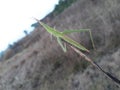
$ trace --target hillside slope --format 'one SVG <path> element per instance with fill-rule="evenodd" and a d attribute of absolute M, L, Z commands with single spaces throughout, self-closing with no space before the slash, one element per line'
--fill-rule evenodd
<path fill-rule="evenodd" d="M 5 57 L 7 60 L 0 62 L 0 90 L 119 90 L 118 86 L 97 69 L 84 60 L 68 47 L 68 52 L 64 54 L 60 47 L 56 42 L 56 39 L 50 40 L 50 36 L 40 25 L 29 35 L 22 39 L 16 47 L 20 46 L 15 53 L 16 53 L 14 56 L 8 59 L 7 58 L 11 52 L 8 52 Z M 72 38 L 86 46 L 92 52 L 87 55 L 94 60 L 106 70 L 116 76 L 120 79 L 120 37 L 120 0 L 79 0 L 74 3 L 62 13 L 51 19 L 48 17 L 43 20 L 45 22 L 49 25 L 61 31 L 67 29 L 71 29 L 90 28 L 93 34 L 94 41 L 96 46 L 96 51 L 92 49 L 91 40 L 90 42 L 89 33 L 76 33 L 69 35 Z M 15 51 L 14 47 L 11 51 Z"/>

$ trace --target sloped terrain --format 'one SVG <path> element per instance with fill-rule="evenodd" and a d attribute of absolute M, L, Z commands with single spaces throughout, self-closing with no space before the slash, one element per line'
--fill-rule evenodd
<path fill-rule="evenodd" d="M 51 42 L 50 36 L 40 25 L 30 34 L 17 43 L 21 43 L 15 47 L 22 46 L 15 52 L 16 48 L 10 50 L 16 54 L 7 60 L 7 58 L 11 52 L 8 52 L 5 57 L 6 60 L 0 62 L 0 90 L 119 90 L 119 88 L 113 81 L 108 78 L 101 72 L 97 69 L 91 65 L 79 56 L 68 46 L 68 53 L 64 53 L 56 42 L 55 37 Z M 119 78 L 120 79 L 120 37 L 120 0 L 79 0 L 74 3 L 60 14 L 52 19 L 44 18 L 45 23 L 61 31 L 68 29 L 74 29 L 87 28 L 91 29 L 96 47 L 96 50 L 93 50 L 88 32 L 76 33 L 69 35 L 72 38 L 86 46 L 91 52 L 90 54 L 86 53 L 86 54 L 98 63 L 103 68 Z"/>

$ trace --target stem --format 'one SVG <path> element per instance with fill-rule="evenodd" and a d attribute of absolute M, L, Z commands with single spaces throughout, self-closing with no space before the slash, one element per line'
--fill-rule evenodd
<path fill-rule="evenodd" d="M 105 71 L 95 62 L 89 58 L 84 54 L 80 51 L 74 47 L 72 46 L 70 46 L 71 48 L 83 58 L 87 61 L 91 63 L 92 65 L 96 67 L 101 71 L 108 77 L 114 81 L 119 87 L 120 85 L 120 80 L 115 77 L 109 73 Z"/>

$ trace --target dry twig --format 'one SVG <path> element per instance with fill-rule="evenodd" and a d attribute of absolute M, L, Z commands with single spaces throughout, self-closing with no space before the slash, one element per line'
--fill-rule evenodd
<path fill-rule="evenodd" d="M 114 81 L 119 87 L 120 85 L 120 80 L 115 77 L 108 72 L 104 71 L 98 64 L 88 57 L 86 55 L 76 48 L 70 45 L 71 48 L 78 54 L 87 61 L 91 63 L 92 65 L 96 67 L 101 71 L 108 77 Z"/>

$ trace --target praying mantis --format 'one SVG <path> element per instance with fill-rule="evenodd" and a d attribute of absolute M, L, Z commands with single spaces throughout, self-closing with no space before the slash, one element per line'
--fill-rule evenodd
<path fill-rule="evenodd" d="M 95 48 L 95 47 L 92 36 L 90 29 L 86 29 L 74 30 L 66 30 L 62 32 L 60 32 L 57 30 L 51 27 L 46 24 L 45 24 L 37 19 L 34 19 L 39 22 L 39 24 L 43 26 L 47 32 L 56 37 L 59 45 L 60 45 L 64 52 L 68 51 L 66 50 L 66 46 L 64 45 L 63 45 L 62 41 L 64 41 L 79 49 L 83 51 L 89 52 L 89 50 L 82 45 L 77 42 L 76 41 L 72 39 L 65 35 L 68 34 L 75 32 L 83 32 L 88 31 L 90 35 L 90 38 L 92 42 L 93 48 Z"/>

